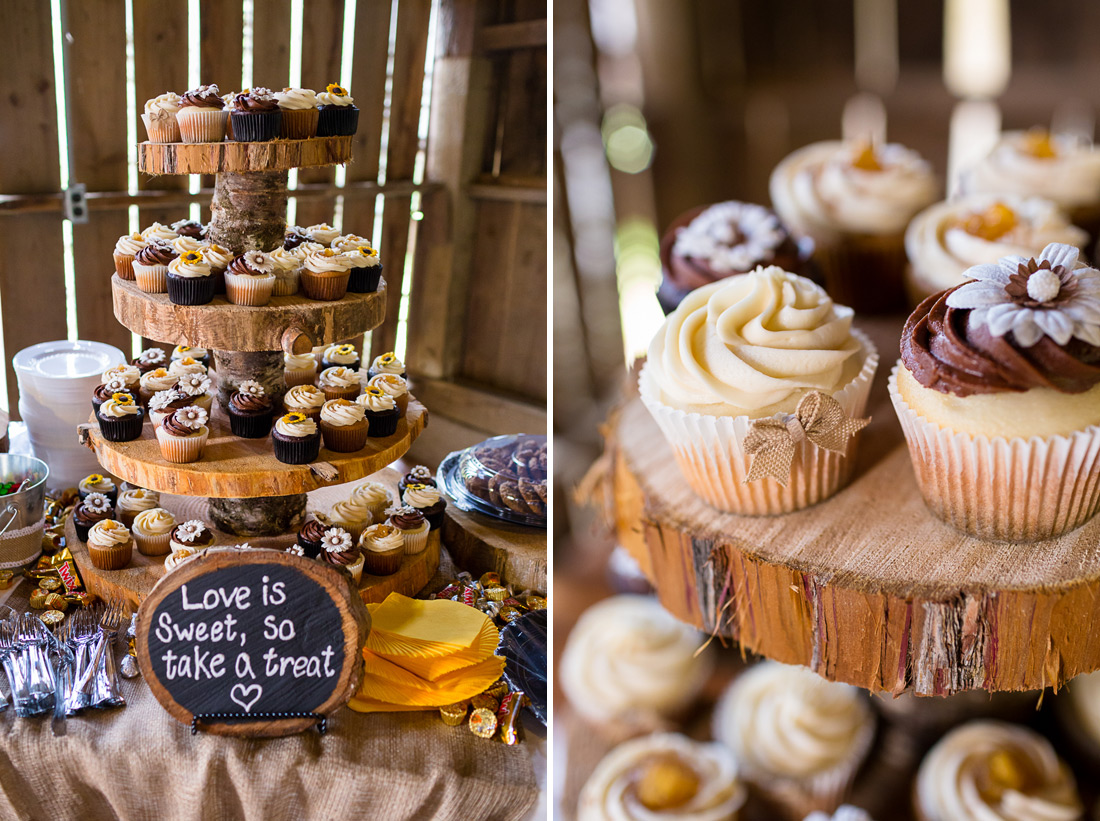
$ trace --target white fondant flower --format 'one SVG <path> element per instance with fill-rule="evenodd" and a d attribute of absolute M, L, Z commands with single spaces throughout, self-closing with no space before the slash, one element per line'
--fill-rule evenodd
<path fill-rule="evenodd" d="M 712 206 L 701 213 L 677 233 L 673 253 L 686 257 L 705 259 L 716 272 L 746 271 L 759 263 L 770 262 L 776 249 L 787 239 L 777 216 L 762 206 L 731 201 Z"/>
<path fill-rule="evenodd" d="M 263 396 L 265 392 L 263 387 L 258 381 L 252 380 L 246 380 L 239 385 L 238 392 L 243 395 Z"/>
<path fill-rule="evenodd" d="M 417 465 L 410 470 L 408 475 L 416 479 L 425 480 L 429 480 L 432 478 L 432 474 L 429 468 L 423 465 Z"/>
<path fill-rule="evenodd" d="M 322 545 L 325 550 L 331 552 L 344 552 L 351 549 L 352 545 L 352 540 L 350 534 L 343 529 L 334 527 L 325 531 L 322 540 Z"/>
<path fill-rule="evenodd" d="M 301 545 L 295 543 L 286 548 L 285 552 L 291 554 L 299 556 L 304 556 L 305 552 Z"/>
<path fill-rule="evenodd" d="M 234 546 L 234 549 L 241 550 L 245 550 L 252 549 L 251 545 L 246 542 L 245 543 L 241 543 Z"/>
<path fill-rule="evenodd" d="M 1028 259 L 1021 256 L 1007 256 L 997 263 L 974 266 L 964 274 L 977 280 L 963 285 L 947 297 L 947 305 L 954 309 L 970 309 L 969 327 L 986 326 L 990 334 L 1000 337 L 1012 332 L 1017 344 L 1025 348 L 1033 346 L 1045 335 L 1059 345 L 1065 345 L 1074 337 L 1095 346 L 1100 346 L 1100 271 L 1090 267 L 1078 267 L 1079 248 L 1052 242 L 1037 258 Z"/>
<path fill-rule="evenodd" d="M 274 269 L 274 264 L 268 255 L 263 252 L 255 250 L 244 253 L 245 262 L 252 270 L 266 274 L 270 274 Z"/>
<path fill-rule="evenodd" d="M 193 430 L 197 430 L 205 424 L 208 418 L 207 411 L 199 406 L 191 405 L 175 411 L 175 417 L 177 421 Z"/>
<path fill-rule="evenodd" d="M 108 511 L 111 505 L 110 501 L 106 495 L 98 492 L 88 493 L 82 505 L 90 512 L 99 513 Z"/>
<path fill-rule="evenodd" d="M 150 348 L 142 351 L 138 358 L 143 364 L 155 364 L 165 362 L 165 353 L 163 349 L 159 348 Z"/>
<path fill-rule="evenodd" d="M 206 529 L 205 524 L 200 520 L 188 520 L 177 527 L 175 534 L 176 541 L 185 542 L 191 542 L 200 537 Z"/>
<path fill-rule="evenodd" d="M 115 376 L 108 380 L 105 384 L 106 393 L 107 392 L 111 394 L 119 392 L 124 392 L 128 390 L 127 384 L 121 377 Z"/>
<path fill-rule="evenodd" d="M 178 389 L 189 396 L 201 396 L 206 394 L 210 389 L 211 385 L 211 381 L 209 377 L 203 374 L 197 373 L 192 373 L 184 376 L 178 381 Z"/>
<path fill-rule="evenodd" d="M 172 390 L 163 390 L 154 394 L 149 403 L 150 410 L 162 410 L 167 408 L 176 398 Z"/>

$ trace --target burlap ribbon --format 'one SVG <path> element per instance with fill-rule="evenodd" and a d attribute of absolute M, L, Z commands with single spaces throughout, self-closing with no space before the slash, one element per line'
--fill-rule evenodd
<path fill-rule="evenodd" d="M 747 483 L 771 476 L 785 487 L 790 477 L 793 460 L 799 443 L 806 440 L 819 447 L 833 452 L 844 453 L 848 440 L 869 423 L 871 418 L 853 418 L 846 415 L 840 403 L 832 397 L 815 390 L 802 397 L 793 414 L 754 420 L 744 441 L 745 452 L 752 457 L 750 468 L 743 482 Z"/>

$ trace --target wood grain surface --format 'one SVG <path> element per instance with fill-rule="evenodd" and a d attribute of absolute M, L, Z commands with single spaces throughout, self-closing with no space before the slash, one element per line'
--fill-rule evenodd
<path fill-rule="evenodd" d="M 176 143 L 163 144 L 143 142 L 138 145 L 138 166 L 140 171 L 149 175 L 208 174 L 231 172 L 284 171 L 295 168 L 343 164 L 351 159 L 352 136 L 318 137 L 301 140 L 278 139 L 264 142 Z"/>
<path fill-rule="evenodd" d="M 520 591 L 528 588 L 545 594 L 547 588 L 547 530 L 507 522 L 477 513 L 461 511 L 450 501 L 445 510 L 443 538 L 457 564 L 476 576 L 491 571 L 498 573 L 504 582 Z"/>

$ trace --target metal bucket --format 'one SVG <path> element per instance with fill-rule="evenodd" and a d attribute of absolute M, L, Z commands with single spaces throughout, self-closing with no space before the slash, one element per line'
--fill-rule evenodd
<path fill-rule="evenodd" d="M 49 469 L 46 463 L 32 456 L 21 454 L 0 454 L 0 483 L 25 479 L 26 483 L 15 493 L 0 497 L 0 569 L 14 569 L 31 563 L 40 555 L 44 521 L 44 500 Z"/>

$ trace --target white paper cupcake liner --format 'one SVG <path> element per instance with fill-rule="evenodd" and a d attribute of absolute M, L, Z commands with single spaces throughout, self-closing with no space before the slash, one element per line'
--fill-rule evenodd
<path fill-rule="evenodd" d="M 160 534 L 148 534 L 138 526 L 134 526 L 131 531 L 138 550 L 142 555 L 155 556 L 165 555 L 171 552 L 171 531 Z"/>
<path fill-rule="evenodd" d="M 641 398 L 671 446 L 681 472 L 696 494 L 716 509 L 743 515 L 769 515 L 786 513 L 813 505 L 836 493 L 846 482 L 850 473 L 858 436 L 851 438 L 843 455 L 823 449 L 806 440 L 797 444 L 790 477 L 785 487 L 770 477 L 744 484 L 751 462 L 743 447 L 744 440 L 750 431 L 753 419 L 745 415 L 734 417 L 689 413 L 664 404 L 660 399 L 660 391 L 647 365 L 638 377 Z M 859 331 L 853 329 L 853 336 L 859 340 L 865 352 L 864 366 L 853 380 L 833 395 L 849 417 L 863 416 L 878 363 L 878 354 L 871 340 Z"/>
<path fill-rule="evenodd" d="M 428 544 L 430 530 L 426 525 L 422 532 L 408 531 L 401 531 L 403 536 L 405 552 L 406 555 L 415 555 L 425 550 Z"/>
<path fill-rule="evenodd" d="M 190 106 L 182 109 L 177 113 L 177 120 L 180 130 L 181 141 L 185 143 L 200 143 L 221 142 L 225 139 L 226 126 L 229 115 L 228 111 Z"/>
<path fill-rule="evenodd" d="M 142 113 L 141 118 L 146 128 L 150 143 L 177 143 L 181 141 L 180 128 L 176 118 L 172 116 L 159 119 L 151 119 L 149 115 Z"/>
<path fill-rule="evenodd" d="M 137 285 L 145 293 L 167 293 L 167 278 L 168 266 L 159 264 L 150 266 L 140 263 L 135 260 L 132 265 Z"/>
<path fill-rule="evenodd" d="M 311 369 L 304 369 L 284 370 L 284 376 L 287 388 L 308 384 L 312 385 L 316 378 L 317 370 L 315 367 Z"/>
<path fill-rule="evenodd" d="M 167 461 L 175 463 L 186 463 L 195 461 L 201 458 L 205 444 L 208 438 L 209 430 L 204 424 L 198 435 L 183 437 L 174 436 L 166 432 L 162 426 L 156 426 L 156 436 L 163 456 Z"/>
<path fill-rule="evenodd" d="M 267 304 L 270 300 L 276 279 L 274 275 L 262 276 L 255 276 L 231 274 L 227 271 L 224 275 L 228 300 L 236 305 L 260 307 Z"/>
<path fill-rule="evenodd" d="M 973 536 L 987 539 L 1020 542 L 1053 538 L 1081 526 L 1100 510 L 1100 426 L 1091 426 L 1067 436 L 1012 438 L 977 436 L 941 427 L 912 411 L 897 389 L 897 374 L 903 363 L 899 361 L 891 371 L 887 387 L 907 442 L 918 485 L 929 509 L 948 524 Z"/>
<path fill-rule="evenodd" d="M 277 271 L 276 277 L 272 292 L 272 296 L 289 296 L 297 293 L 299 289 L 300 268 L 296 268 L 286 271 Z"/>

